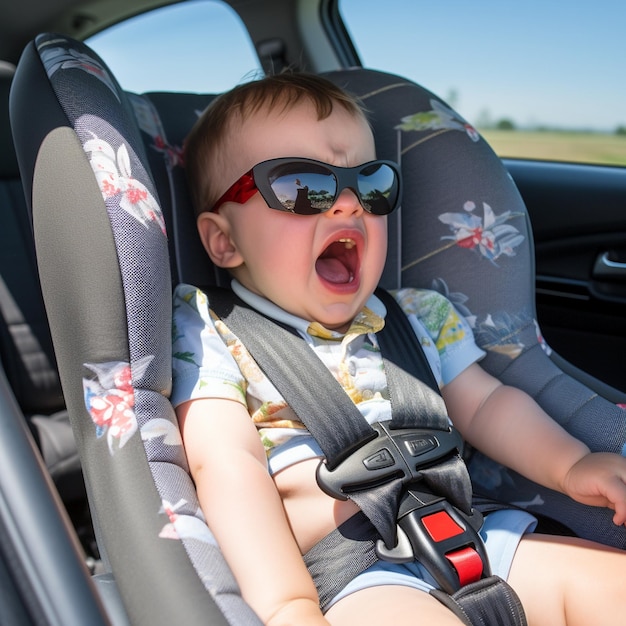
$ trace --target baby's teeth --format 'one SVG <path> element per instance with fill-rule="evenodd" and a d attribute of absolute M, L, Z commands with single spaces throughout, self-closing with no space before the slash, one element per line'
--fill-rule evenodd
<path fill-rule="evenodd" d="M 352 249 L 355 245 L 355 244 L 354 240 L 347 238 L 343 238 L 339 240 L 339 241 L 345 245 L 346 249 Z"/>

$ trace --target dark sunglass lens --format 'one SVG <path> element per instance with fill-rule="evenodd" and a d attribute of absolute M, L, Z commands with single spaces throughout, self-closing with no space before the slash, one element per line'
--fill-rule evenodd
<path fill-rule="evenodd" d="M 291 212 L 304 215 L 316 214 L 330 208 L 334 200 L 336 191 L 336 181 L 329 169 L 313 164 L 293 163 L 279 166 L 269 173 L 268 181 L 274 194 L 285 209 Z"/>
<path fill-rule="evenodd" d="M 389 165 L 378 163 L 374 163 L 367 166 L 360 171 L 358 177 L 358 187 L 361 200 L 365 209 L 371 213 L 378 215 L 385 215 L 391 213 L 394 209 L 397 203 L 398 197 L 398 180 L 395 172 Z"/>

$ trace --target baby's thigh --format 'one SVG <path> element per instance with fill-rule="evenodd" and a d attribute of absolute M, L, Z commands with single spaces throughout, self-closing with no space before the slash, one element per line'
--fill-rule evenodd
<path fill-rule="evenodd" d="M 623 573 L 626 569 L 626 552 L 580 539 L 536 534 L 525 536 L 519 544 L 509 575 L 508 582 L 517 593 L 524 607 L 528 622 L 536 626 L 557 626 L 561 624 L 588 626 L 593 625 L 615 624 L 617 617 L 626 614 L 626 595 L 624 591 Z"/>
<path fill-rule="evenodd" d="M 383 624 L 392 624 L 396 626 L 409 626 L 436 624 L 440 626 L 458 626 L 462 623 L 450 610 L 424 591 L 399 585 L 389 585 L 385 586 L 371 587 L 357 591 L 343 598 L 330 608 L 325 616 L 332 626 L 352 626 L 357 623 L 361 626 L 379 626 Z"/>

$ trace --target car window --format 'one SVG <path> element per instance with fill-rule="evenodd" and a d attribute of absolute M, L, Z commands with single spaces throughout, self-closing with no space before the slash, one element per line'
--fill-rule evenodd
<path fill-rule="evenodd" d="M 626 20 L 626 4 L 619 0 L 582 0 L 564 5 L 560 0 L 529 0 L 512 4 L 491 0 L 475 3 L 460 0 L 418 1 L 408 3 L 403 0 L 340 0 L 341 15 L 354 41 L 364 66 L 395 73 L 420 83 L 444 99 L 483 134 L 501 156 L 626 165 L 626 83 L 621 79 L 626 48 L 623 26 Z"/>
<path fill-rule="evenodd" d="M 261 66 L 247 31 L 233 8 L 218 0 L 197 0 L 165 7 L 140 15 L 102 31 L 85 42 L 99 54 L 111 69 L 124 89 L 140 93 L 151 91 L 169 91 L 211 93 L 221 92 L 258 75 Z"/>

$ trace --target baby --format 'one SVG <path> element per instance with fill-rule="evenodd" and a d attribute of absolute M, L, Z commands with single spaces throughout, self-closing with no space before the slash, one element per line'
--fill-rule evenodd
<path fill-rule="evenodd" d="M 391 419 L 389 395 L 377 334 L 385 324 L 386 308 L 374 293 L 382 273 L 387 249 L 387 215 L 397 207 L 401 190 L 400 174 L 395 164 L 376 160 L 372 131 L 358 102 L 325 79 L 304 74 L 284 74 L 245 84 L 219 97 L 203 114 L 187 139 L 186 160 L 201 241 L 214 264 L 231 272 L 233 291 L 253 309 L 295 330 L 324 363 L 370 423 Z M 247 601 L 266 625 L 462 623 L 452 612 L 426 592 L 435 584 L 419 563 L 395 564 L 380 561 L 355 578 L 321 610 L 317 590 L 301 556 L 359 511 L 354 502 L 333 499 L 319 488 L 315 475 L 322 454 L 316 442 L 227 325 L 212 312 L 207 296 L 194 286 L 182 285 L 176 288 L 174 316 L 174 402 L 203 512 Z M 469 326 L 441 294 L 406 288 L 395 294 L 426 353 L 454 426 L 471 445 L 536 482 L 562 492 L 582 503 L 613 508 L 615 524 L 626 523 L 626 458 L 607 453 L 594 453 L 564 431 L 526 394 L 491 377 L 477 363 L 484 354 L 475 344 Z M 482 531 L 494 573 L 506 579 L 519 596 L 530 624 L 612 624 L 626 609 L 621 573 L 626 566 L 624 553 L 578 539 L 532 534 L 534 519 L 523 511 L 505 510 L 487 514 Z M 434 301 L 445 314 L 437 329 L 424 321 Z M 452 324 L 458 329 L 452 340 L 441 333 Z M 305 372 L 293 372 L 308 383 Z"/>

